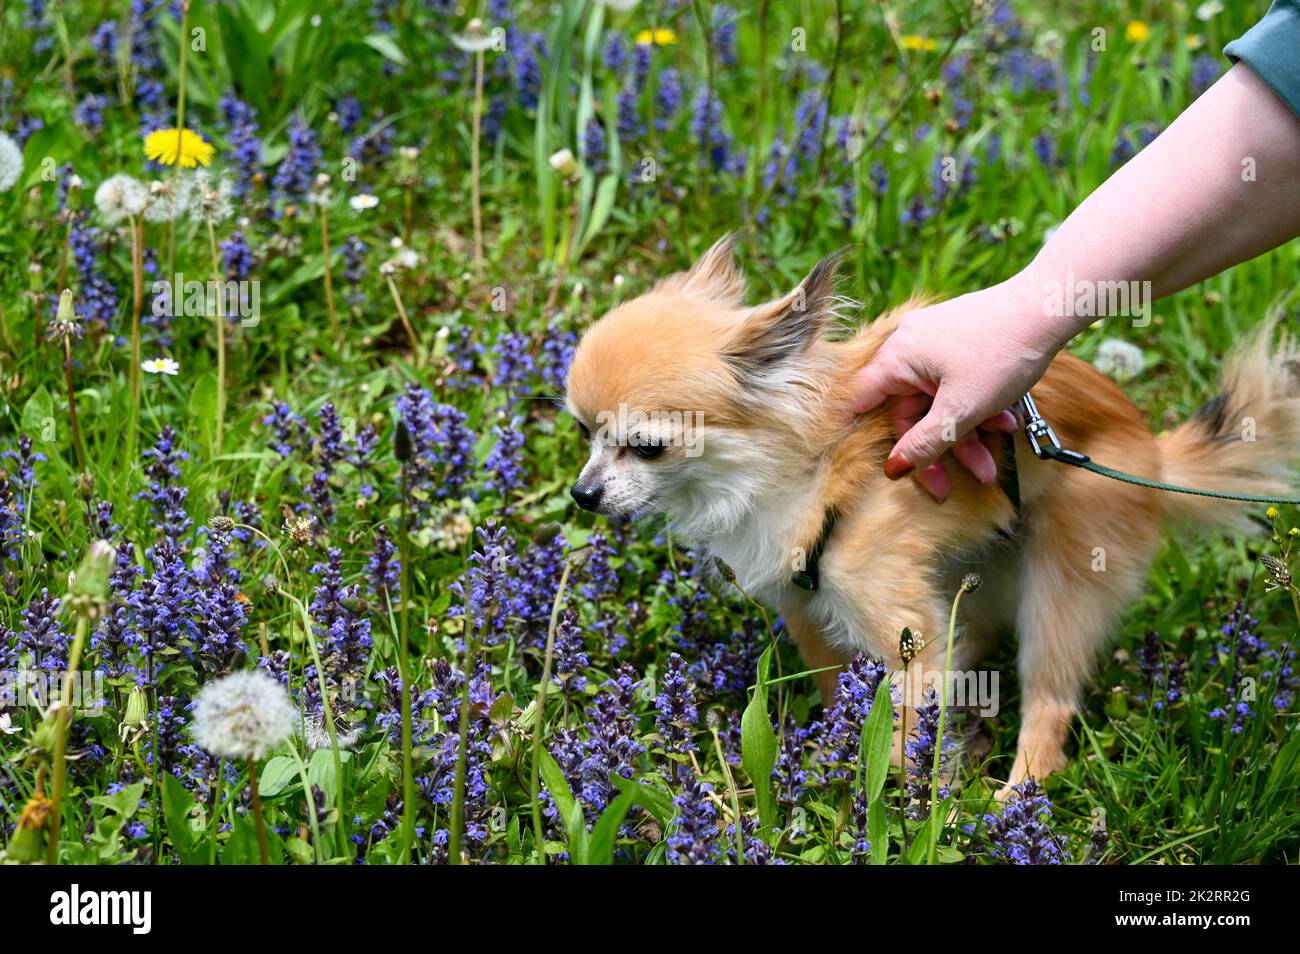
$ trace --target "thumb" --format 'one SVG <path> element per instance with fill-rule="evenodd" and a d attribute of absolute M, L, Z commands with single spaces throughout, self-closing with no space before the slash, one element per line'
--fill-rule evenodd
<path fill-rule="evenodd" d="M 961 416 L 945 399 L 941 389 L 930 409 L 921 420 L 903 434 L 892 450 L 885 466 L 885 474 L 893 480 L 936 462 L 972 425 L 964 425 Z"/>
<path fill-rule="evenodd" d="M 878 357 L 855 374 L 850 384 L 851 392 L 850 410 L 854 414 L 864 413 L 877 407 L 893 396 L 923 393 L 926 389 L 921 387 L 895 365 Z"/>

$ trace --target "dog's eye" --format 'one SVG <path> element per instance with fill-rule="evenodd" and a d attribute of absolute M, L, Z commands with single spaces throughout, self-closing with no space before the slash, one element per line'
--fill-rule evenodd
<path fill-rule="evenodd" d="M 591 435 L 591 431 L 581 420 L 577 421 L 578 427 L 583 438 L 590 441 Z"/>
<path fill-rule="evenodd" d="M 664 452 L 665 446 L 661 444 L 633 444 L 631 447 L 632 451 L 640 458 L 647 461 L 659 458 Z"/>

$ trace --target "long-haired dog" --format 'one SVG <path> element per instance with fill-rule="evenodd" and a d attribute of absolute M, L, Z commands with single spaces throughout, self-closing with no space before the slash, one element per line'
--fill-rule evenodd
<path fill-rule="evenodd" d="M 902 628 L 923 634 L 927 646 L 907 669 L 941 674 L 950 603 L 963 575 L 978 571 L 985 588 L 962 603 L 953 669 L 968 671 L 998 638 L 1015 629 L 1022 704 L 1017 754 L 1003 793 L 1029 775 L 1043 777 L 1066 764 L 1064 749 L 1085 681 L 1118 616 L 1139 592 L 1160 540 L 1163 519 L 1207 529 L 1248 528 L 1244 505 L 1130 486 L 1034 456 L 1023 435 L 1001 439 L 1002 466 L 1016 468 L 1019 508 L 1003 486 L 985 486 L 954 466 L 950 499 L 939 505 L 911 480 L 890 481 L 882 470 L 895 437 L 883 411 L 852 417 L 850 383 L 914 303 L 836 339 L 835 259 L 822 260 L 791 293 L 760 305 L 744 304 L 745 284 L 723 239 L 688 271 L 670 276 L 645 295 L 614 308 L 584 333 L 568 374 L 567 407 L 590 440 L 590 455 L 570 493 L 583 508 L 611 517 L 649 510 L 666 512 L 684 537 L 732 567 L 744 591 L 779 611 L 809 668 L 838 666 L 862 651 L 899 670 Z M 1259 493 L 1286 493 L 1300 430 L 1300 363 L 1289 341 L 1273 349 L 1265 332 L 1257 335 L 1230 361 L 1220 394 L 1174 431 L 1156 438 L 1126 394 L 1092 366 L 1068 354 L 1059 354 L 1032 393 L 1064 445 L 1136 474 L 1189 486 Z M 796 585 L 793 578 L 819 540 L 829 512 L 839 517 L 824 542 L 816 590 Z M 829 700 L 837 679 L 833 671 L 818 676 L 823 700 Z"/>

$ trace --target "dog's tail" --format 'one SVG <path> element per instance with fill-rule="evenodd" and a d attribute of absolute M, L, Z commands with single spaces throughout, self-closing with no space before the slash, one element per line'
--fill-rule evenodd
<path fill-rule="evenodd" d="M 1274 322 L 1265 322 L 1229 359 L 1218 395 L 1199 409 L 1188 421 L 1159 439 L 1164 481 L 1194 488 L 1274 496 L 1295 496 L 1297 484 L 1295 466 L 1300 453 L 1300 347 L 1287 335 L 1273 345 Z M 1251 505 L 1184 494 L 1162 493 L 1166 513 L 1173 522 L 1207 530 L 1249 530 Z"/>

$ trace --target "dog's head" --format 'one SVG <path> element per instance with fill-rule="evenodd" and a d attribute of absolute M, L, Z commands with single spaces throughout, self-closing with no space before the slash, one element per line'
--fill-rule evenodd
<path fill-rule="evenodd" d="M 612 310 L 585 332 L 568 374 L 567 406 L 590 443 L 590 455 L 570 493 L 583 508 L 612 517 L 643 510 L 665 510 L 701 532 L 721 530 L 742 516 L 758 494 L 789 473 L 792 462 L 808 462 L 807 444 L 836 412 L 828 410 L 828 397 L 837 385 L 835 360 L 821 337 L 835 314 L 833 287 L 836 256 L 822 260 L 794 290 L 776 300 L 755 306 L 744 305 L 745 284 L 732 256 L 730 238 L 716 243 L 689 271 L 671 276 L 649 292 Z"/>

